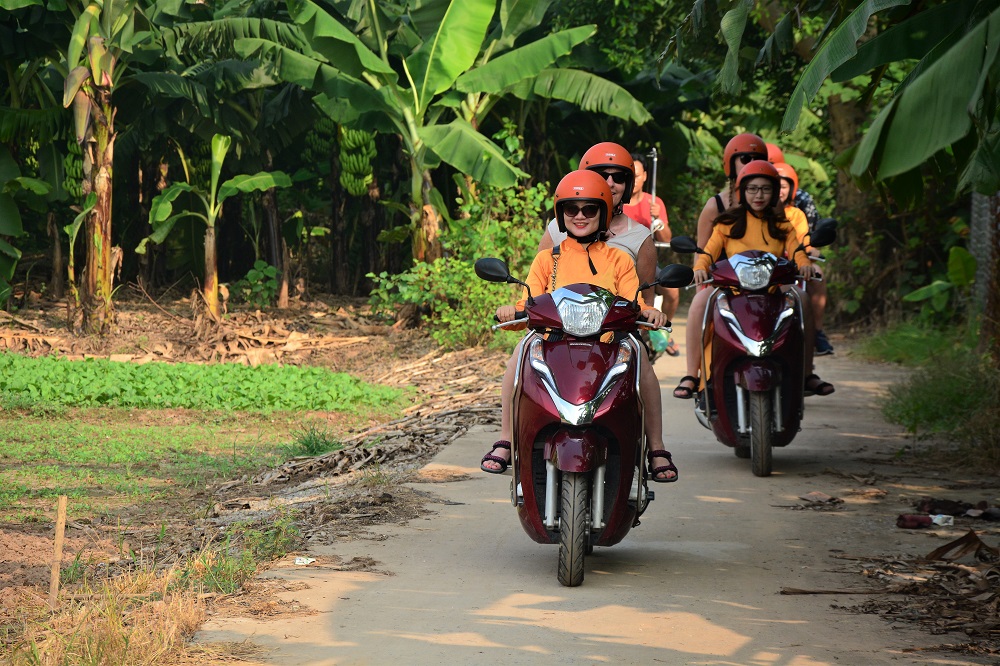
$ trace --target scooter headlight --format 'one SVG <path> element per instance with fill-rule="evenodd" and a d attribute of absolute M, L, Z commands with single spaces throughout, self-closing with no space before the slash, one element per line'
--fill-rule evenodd
<path fill-rule="evenodd" d="M 772 254 L 752 259 L 741 257 L 734 267 L 742 289 L 755 290 L 767 287 L 770 282 L 775 263 Z"/>
<path fill-rule="evenodd" d="M 560 316 L 563 330 L 573 336 L 584 337 L 594 335 L 600 332 L 603 321 L 609 310 L 609 305 L 601 298 L 583 298 L 579 300 L 572 298 L 561 298 L 557 304 L 557 310 Z"/>

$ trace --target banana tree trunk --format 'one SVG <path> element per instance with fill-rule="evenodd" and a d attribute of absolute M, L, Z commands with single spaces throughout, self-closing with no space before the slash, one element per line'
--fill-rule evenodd
<path fill-rule="evenodd" d="M 429 170 L 422 170 L 420 178 L 420 202 L 422 206 L 419 211 L 413 211 L 414 215 L 419 212 L 419 222 L 415 231 L 414 244 L 413 250 L 415 259 L 422 262 L 432 262 L 443 255 L 439 238 L 440 232 L 440 215 L 431 202 L 430 194 L 433 186 Z"/>
<path fill-rule="evenodd" d="M 52 239 L 52 276 L 49 286 L 49 290 L 55 299 L 61 299 L 65 296 L 64 263 L 59 226 L 56 222 L 56 214 L 50 211 L 47 216 L 47 231 Z"/>
<path fill-rule="evenodd" d="M 221 321 L 218 293 L 218 276 L 216 246 L 216 235 L 214 225 L 208 225 L 206 229 L 204 242 L 205 262 L 205 271 L 203 291 L 203 295 L 209 315 L 217 322 Z"/>
<path fill-rule="evenodd" d="M 114 110 L 110 102 L 110 92 L 102 91 L 93 125 L 93 143 L 84 148 L 90 151 L 91 160 L 89 180 L 92 191 L 97 195 L 96 204 L 87 219 L 85 242 L 87 254 L 86 273 L 82 297 L 83 325 L 87 333 L 105 335 L 109 332 L 114 320 L 112 297 L 113 283 L 112 260 L 112 197 L 114 142 Z"/>

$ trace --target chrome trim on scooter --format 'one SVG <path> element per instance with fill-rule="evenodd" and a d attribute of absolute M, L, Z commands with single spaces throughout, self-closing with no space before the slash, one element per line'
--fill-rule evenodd
<path fill-rule="evenodd" d="M 780 382 L 774 387 L 774 411 L 773 409 L 775 432 L 779 433 L 784 431 L 781 387 Z"/>
<path fill-rule="evenodd" d="M 559 491 L 558 476 L 558 471 L 555 465 L 552 461 L 546 460 L 546 487 L 544 524 L 547 529 L 552 530 L 556 528 L 558 519 L 556 513 L 556 509 Z"/>
<path fill-rule="evenodd" d="M 591 494 L 592 498 L 591 517 L 592 529 L 596 531 L 604 528 L 605 524 L 603 520 L 605 495 L 605 485 L 606 465 L 601 465 L 594 470 L 592 481 L 592 490 Z"/>
<path fill-rule="evenodd" d="M 749 430 L 747 423 L 745 390 L 741 385 L 735 383 L 737 414 L 737 431 L 741 434 L 747 434 Z"/>
<path fill-rule="evenodd" d="M 745 335 L 736 316 L 730 310 L 719 307 L 719 313 L 727 322 L 731 331 L 739 340 L 749 355 L 759 358 L 770 354 L 778 336 L 787 320 L 794 315 L 794 311 L 791 307 L 783 310 L 776 321 L 774 329 L 768 337 L 763 340 L 755 340 Z"/>
<path fill-rule="evenodd" d="M 604 400 L 611 391 L 616 380 L 628 370 L 628 362 L 619 362 L 610 368 L 594 398 L 579 405 L 572 404 L 561 397 L 555 384 L 555 380 L 548 366 L 541 358 L 541 353 L 536 354 L 535 346 L 541 347 L 541 339 L 532 341 L 529 351 L 529 362 L 532 368 L 538 373 L 542 384 L 553 403 L 562 422 L 571 425 L 584 425 L 592 422 L 594 417 Z M 633 357 L 637 353 L 635 349 L 629 346 Z M 621 346 L 628 345 L 627 341 L 623 339 Z"/>

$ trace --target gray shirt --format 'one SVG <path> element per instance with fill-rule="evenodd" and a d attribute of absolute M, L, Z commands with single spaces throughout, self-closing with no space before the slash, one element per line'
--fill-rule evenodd
<path fill-rule="evenodd" d="M 637 263 L 639 247 L 652 235 L 648 228 L 628 217 L 628 224 L 625 230 L 617 234 L 609 234 L 606 242 L 609 246 L 620 248 L 630 255 L 634 263 Z M 547 228 L 554 245 L 558 246 L 569 235 L 559 230 L 557 219 L 552 219 Z"/>

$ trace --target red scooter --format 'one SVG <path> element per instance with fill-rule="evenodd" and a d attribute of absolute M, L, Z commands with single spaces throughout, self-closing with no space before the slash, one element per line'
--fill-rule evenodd
<path fill-rule="evenodd" d="M 647 445 L 643 427 L 643 407 L 639 393 L 639 354 L 646 353 L 636 337 L 637 326 L 652 326 L 640 320 L 637 300 L 629 301 L 595 285 L 572 284 L 527 300 L 526 309 L 513 320 L 492 329 L 526 324 L 529 332 L 519 346 L 513 398 L 513 428 L 511 498 L 525 532 L 538 543 L 559 543 L 557 578 L 563 586 L 578 586 L 584 581 L 584 557 L 596 546 L 611 546 L 621 541 L 655 496 L 647 489 L 646 456 Z M 488 258 L 475 262 L 477 276 L 491 282 L 525 284 L 511 276 L 504 261 Z M 690 284 L 694 272 L 687 266 L 669 265 L 659 273 L 656 284 L 673 288 Z"/>
<path fill-rule="evenodd" d="M 799 430 L 804 408 L 804 327 L 801 304 L 796 290 L 782 290 L 780 286 L 795 284 L 799 278 L 796 263 L 766 252 L 748 251 L 715 263 L 708 270 L 714 288 L 706 308 L 703 330 L 702 389 L 696 395 L 695 414 L 701 424 L 712 431 L 720 442 L 733 448 L 737 458 L 750 458 L 752 473 L 757 476 L 769 476 L 772 471 L 772 448 L 789 445 Z M 835 240 L 836 220 L 820 220 L 809 237 L 812 247 L 824 247 Z M 680 253 L 704 253 L 690 237 L 674 237 L 671 242 L 673 250 Z"/>

